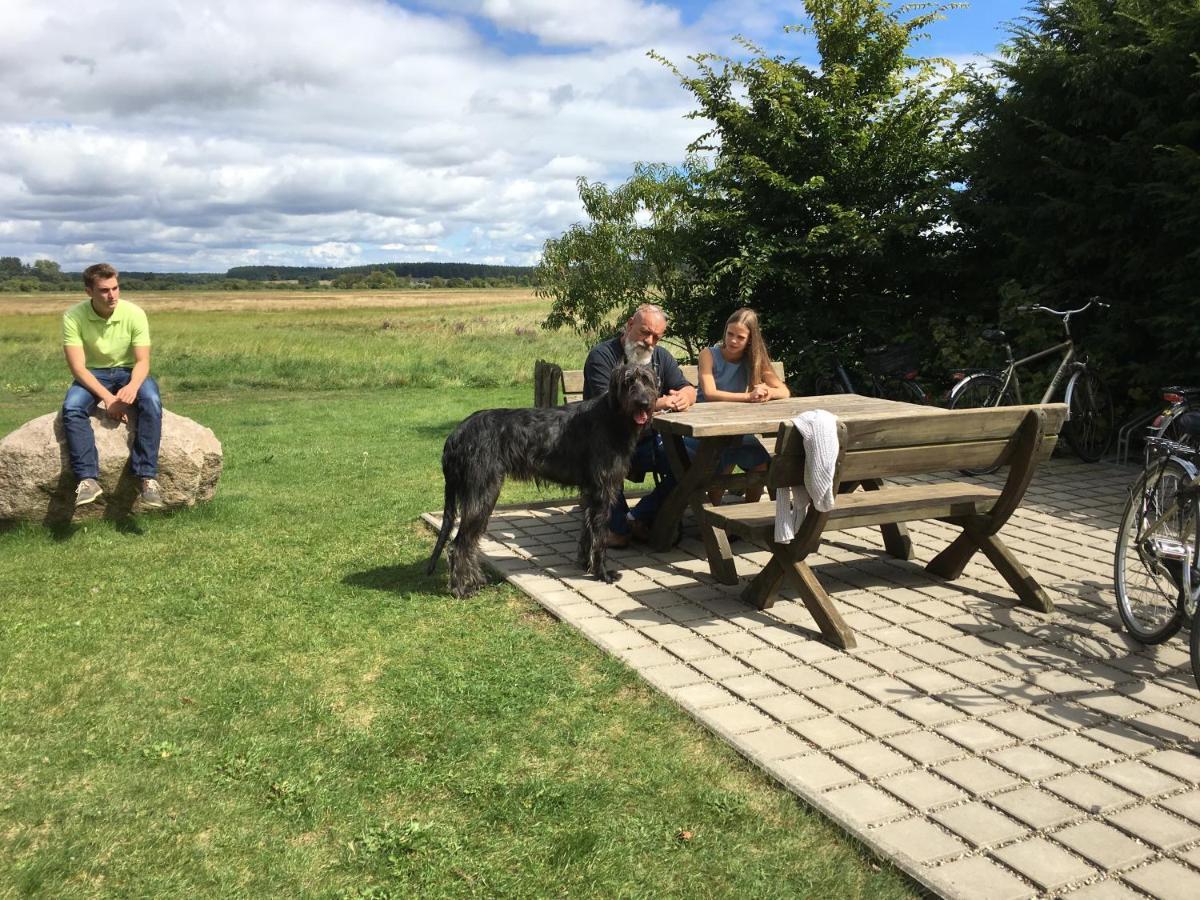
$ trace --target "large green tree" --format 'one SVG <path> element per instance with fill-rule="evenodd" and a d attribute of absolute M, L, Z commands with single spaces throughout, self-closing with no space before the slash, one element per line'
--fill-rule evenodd
<path fill-rule="evenodd" d="M 1200 341 L 1200 46 L 1200 4 L 1195 0 L 1038 0 L 1021 23 L 996 68 L 997 78 L 976 80 L 972 114 L 977 123 L 969 165 L 970 177 L 957 212 L 969 244 L 967 281 L 981 290 L 981 304 L 1003 294 L 1012 304 L 1036 301 L 1061 308 L 1098 294 L 1113 302 L 1112 310 L 1085 323 L 1089 346 L 1107 365 L 1114 388 L 1128 391 L 1127 403 L 1142 403 L 1161 379 L 1197 376 L 1195 361 Z"/>
<path fill-rule="evenodd" d="M 958 115 L 963 79 L 948 62 L 916 57 L 909 50 L 927 26 L 955 4 L 917 3 L 894 9 L 879 0 L 805 0 L 812 24 L 790 30 L 814 38 L 820 65 L 766 54 L 750 44 L 745 61 L 707 54 L 693 58 L 695 74 L 677 73 L 699 104 L 694 116 L 712 123 L 712 129 L 690 149 L 712 155 L 712 166 L 700 176 L 696 216 L 712 298 L 722 308 L 752 304 L 762 315 L 773 352 L 795 369 L 797 356 L 810 337 L 829 338 L 860 328 L 868 341 L 926 334 L 924 320 L 931 309 L 951 303 L 958 282 L 947 273 L 956 236 L 949 215 L 951 196 L 962 176 L 963 127 Z"/>

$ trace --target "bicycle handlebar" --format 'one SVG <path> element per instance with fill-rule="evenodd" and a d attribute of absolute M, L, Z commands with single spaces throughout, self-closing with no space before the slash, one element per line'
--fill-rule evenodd
<path fill-rule="evenodd" d="M 1099 296 L 1092 296 L 1084 306 L 1076 309 L 1068 310 L 1058 310 L 1041 305 L 1036 305 L 1020 306 L 1016 307 L 1016 311 L 1021 312 L 1029 312 L 1042 311 L 1062 317 L 1069 317 L 1087 310 L 1094 305 L 1101 308 L 1110 308 L 1111 304 L 1106 303 L 1100 300 Z"/>

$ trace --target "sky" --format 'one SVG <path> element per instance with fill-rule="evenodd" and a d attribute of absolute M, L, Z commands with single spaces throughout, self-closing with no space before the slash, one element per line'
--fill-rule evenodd
<path fill-rule="evenodd" d="M 0 0 L 6 34 L 0 49 L 0 255 L 52 259 L 71 272 L 103 259 L 126 271 L 222 272 L 237 265 L 346 265 L 425 260 L 524 265 L 536 264 L 543 242 L 583 219 L 576 178 L 622 183 L 638 161 L 678 163 L 704 123 L 686 117 L 695 104 L 673 74 L 646 54 L 651 49 L 685 70 L 695 53 L 737 54 L 733 36 L 741 34 L 768 51 L 817 65 L 810 40 L 782 29 L 806 21 L 801 0 L 596 0 L 89 0 Z M 976 0 L 932 26 L 915 51 L 961 63 L 993 57 L 1028 0 Z"/>

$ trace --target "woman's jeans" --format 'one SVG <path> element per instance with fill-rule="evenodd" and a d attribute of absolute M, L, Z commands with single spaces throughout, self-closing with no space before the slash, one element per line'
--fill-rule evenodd
<path fill-rule="evenodd" d="M 99 478 L 99 467 L 94 435 L 89 418 L 100 402 L 91 392 L 76 381 L 68 388 L 62 409 L 62 417 L 72 470 L 78 479 Z M 130 456 L 131 470 L 137 478 L 156 478 L 161 431 L 162 407 L 158 387 L 153 378 L 147 377 L 140 387 L 134 404 L 137 414 L 135 434 Z M 132 369 L 128 368 L 88 369 L 106 389 L 114 394 L 129 383 Z"/>

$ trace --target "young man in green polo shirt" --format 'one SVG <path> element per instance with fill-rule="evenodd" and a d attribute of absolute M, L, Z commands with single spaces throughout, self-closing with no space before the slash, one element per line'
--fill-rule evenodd
<path fill-rule="evenodd" d="M 98 480 L 100 468 L 89 415 L 103 402 L 108 418 L 126 422 L 129 408 L 137 409 L 137 424 L 131 452 L 131 470 L 141 481 L 140 500 L 145 507 L 161 507 L 163 503 L 156 478 L 161 430 L 162 408 L 158 387 L 150 375 L 150 335 L 146 315 L 139 307 L 121 299 L 117 270 L 105 263 L 92 265 L 82 273 L 88 300 L 69 308 L 62 320 L 64 353 L 73 379 L 61 408 L 71 467 L 79 481 L 76 492 L 76 507 L 94 502 L 103 492 Z"/>

